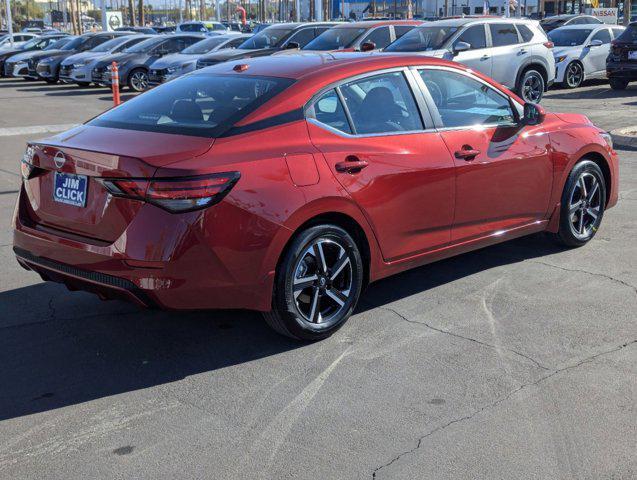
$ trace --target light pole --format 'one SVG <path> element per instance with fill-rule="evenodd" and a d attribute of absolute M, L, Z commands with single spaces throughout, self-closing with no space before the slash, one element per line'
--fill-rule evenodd
<path fill-rule="evenodd" d="M 10 0 L 6 0 L 6 14 L 7 28 L 10 40 L 11 48 L 12 50 L 14 47 L 13 33 L 12 18 Z"/>

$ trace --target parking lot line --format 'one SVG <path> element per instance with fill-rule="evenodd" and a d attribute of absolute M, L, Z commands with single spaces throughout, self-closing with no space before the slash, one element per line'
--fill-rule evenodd
<path fill-rule="evenodd" d="M 25 135 L 45 133 L 50 133 L 61 132 L 72 128 L 76 126 L 76 124 L 59 124 L 55 125 L 44 125 L 30 126 L 16 127 L 0 128 L 0 137 L 9 136 Z"/>

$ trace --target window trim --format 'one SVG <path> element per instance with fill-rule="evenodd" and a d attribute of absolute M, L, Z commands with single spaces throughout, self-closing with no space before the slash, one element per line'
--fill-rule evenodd
<path fill-rule="evenodd" d="M 305 119 L 309 122 L 344 138 L 355 138 L 382 137 L 420 133 L 427 133 L 436 132 L 434 118 L 427 109 L 427 105 L 409 67 L 394 67 L 385 69 L 371 71 L 345 78 L 331 83 L 318 90 L 305 104 L 302 108 Z M 357 133 L 348 108 L 340 91 L 340 86 L 367 78 L 395 72 L 401 72 L 412 95 L 422 123 L 424 128 L 416 130 L 362 134 Z M 339 130 L 321 122 L 315 118 L 314 107 L 315 103 L 326 93 L 333 89 L 336 91 L 350 125 L 351 134 Z"/>
<path fill-rule="evenodd" d="M 445 66 L 434 66 L 429 65 L 425 66 L 413 66 L 409 68 L 414 71 L 414 76 L 418 85 L 422 91 L 428 107 L 433 117 L 436 130 L 440 132 L 462 130 L 475 129 L 476 125 L 468 125 L 452 127 L 445 127 L 440 114 L 426 85 L 419 72 L 422 70 L 440 70 L 447 71 L 462 75 L 474 80 L 486 86 L 504 98 L 507 99 L 515 116 L 515 122 L 508 124 L 500 124 L 496 123 L 492 124 L 480 125 L 480 128 L 491 128 L 520 126 L 523 115 L 523 106 L 518 103 L 514 98 L 506 94 L 484 80 L 465 71 Z"/>

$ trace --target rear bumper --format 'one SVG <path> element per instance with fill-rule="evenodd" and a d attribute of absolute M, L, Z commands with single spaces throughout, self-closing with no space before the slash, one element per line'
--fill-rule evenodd
<path fill-rule="evenodd" d="M 173 215 L 151 205 L 143 205 L 134 219 L 116 240 L 111 243 L 88 238 L 34 223 L 27 212 L 28 197 L 23 187 L 19 196 L 13 223 L 13 245 L 18 262 L 24 267 L 38 273 L 43 279 L 65 284 L 70 290 L 82 290 L 92 292 L 104 299 L 123 299 L 143 306 L 177 310 L 222 309 L 249 309 L 266 311 L 270 309 L 274 272 L 263 275 L 249 252 L 241 255 L 229 253 L 225 240 L 212 238 L 209 233 L 204 234 L 200 228 L 204 222 L 198 213 L 186 215 Z"/>
<path fill-rule="evenodd" d="M 623 78 L 629 80 L 637 80 L 637 62 L 634 61 L 630 62 L 617 62 L 613 61 L 611 62 L 607 62 L 606 67 L 607 78 Z"/>

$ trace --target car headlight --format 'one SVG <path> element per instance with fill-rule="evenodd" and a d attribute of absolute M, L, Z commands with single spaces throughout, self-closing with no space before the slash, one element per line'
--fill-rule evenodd
<path fill-rule="evenodd" d="M 73 63 L 72 66 L 74 68 L 80 68 L 86 65 L 86 63 L 84 62 Z"/>
<path fill-rule="evenodd" d="M 555 63 L 560 63 L 564 61 L 567 57 L 566 55 L 562 56 L 559 56 L 555 57 Z"/>
<path fill-rule="evenodd" d="M 167 67 L 167 73 L 170 74 L 175 73 L 178 69 L 178 67 L 177 66 Z"/>
<path fill-rule="evenodd" d="M 601 132 L 600 135 L 608 145 L 610 149 L 613 149 L 613 140 L 611 134 L 607 132 Z"/>
<path fill-rule="evenodd" d="M 43 58 L 38 61 L 36 60 L 37 63 L 42 64 L 42 63 L 46 63 L 50 62 L 53 58 L 54 57 L 46 57 L 44 58 Z"/>

